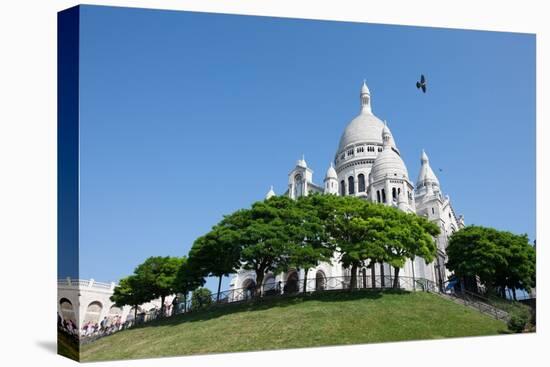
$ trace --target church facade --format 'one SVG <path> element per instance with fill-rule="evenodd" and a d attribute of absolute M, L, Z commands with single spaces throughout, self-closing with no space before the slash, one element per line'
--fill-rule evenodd
<path fill-rule="evenodd" d="M 441 285 L 448 279 L 449 272 L 445 269 L 446 249 L 450 235 L 464 226 L 464 217 L 456 215 L 448 195 L 444 195 L 437 177 L 431 167 L 427 154 L 423 150 L 420 155 L 421 167 L 415 184 L 409 177 L 408 171 L 388 125 L 372 113 L 371 92 L 364 81 L 360 93 L 360 112 L 346 127 L 340 139 L 337 151 L 331 164 L 327 171 L 322 184 L 313 183 L 313 171 L 302 157 L 288 175 L 288 189 L 283 193 L 293 199 L 313 193 L 318 193 L 357 197 L 395 207 L 406 212 L 415 213 L 438 225 L 441 231 L 436 239 L 437 247 L 437 258 L 431 263 L 427 263 L 421 258 L 416 258 L 413 263 L 410 259 L 400 271 L 400 277 L 412 277 L 426 279 Z M 306 286 L 308 291 L 327 283 L 331 279 L 345 279 L 350 276 L 350 270 L 342 267 L 338 260 L 339 254 L 335 253 L 330 263 L 321 263 L 316 267 L 308 270 L 308 279 Z M 299 291 L 303 291 L 304 269 L 292 269 L 287 272 L 276 274 L 267 274 L 264 279 L 264 289 L 272 289 L 278 284 L 287 284 L 294 280 Z M 230 285 L 231 289 L 251 289 L 256 286 L 255 272 L 241 270 L 233 278 Z M 367 273 L 370 279 L 382 279 L 382 286 L 386 277 L 390 277 L 393 273 L 390 264 L 380 264 L 370 269 L 358 269 L 358 280 Z M 272 187 L 266 195 L 266 199 L 276 195 Z"/>

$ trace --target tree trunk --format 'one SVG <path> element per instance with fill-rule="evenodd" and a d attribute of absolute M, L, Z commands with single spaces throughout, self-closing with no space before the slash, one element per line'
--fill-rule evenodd
<path fill-rule="evenodd" d="M 187 292 L 184 292 L 184 313 L 188 312 L 187 311 Z"/>
<path fill-rule="evenodd" d="M 355 289 L 356 288 L 357 276 L 357 264 L 352 264 L 351 270 L 350 289 L 351 290 Z"/>
<path fill-rule="evenodd" d="M 399 274 L 400 268 L 398 267 L 394 267 L 394 271 L 393 288 L 395 289 L 399 288 Z"/>
<path fill-rule="evenodd" d="M 136 305 L 138 304 L 134 305 L 134 323 L 137 323 L 137 315 L 138 305 Z"/>
<path fill-rule="evenodd" d="M 303 293 L 306 293 L 307 291 L 307 277 L 309 269 L 305 268 L 307 269 L 304 269 L 304 274 L 303 289 Z"/>
<path fill-rule="evenodd" d="M 381 284 L 381 288 L 385 288 L 384 270 L 383 262 L 380 262 L 380 270 Z"/>
<path fill-rule="evenodd" d="M 371 265 L 371 281 L 373 290 L 375 287 L 376 289 L 376 278 L 375 269 L 375 265 L 373 262 Z"/>
<path fill-rule="evenodd" d="M 514 288 L 512 288 L 512 293 L 514 301 L 517 301 L 516 293 L 516 289 Z"/>
<path fill-rule="evenodd" d="M 264 269 L 261 269 L 256 271 L 256 286 L 255 293 L 253 296 L 253 297 L 260 296 L 264 277 Z"/>
<path fill-rule="evenodd" d="M 161 296 L 161 317 L 164 317 L 165 315 L 165 296 Z"/>
<path fill-rule="evenodd" d="M 217 293 L 216 299 L 216 303 L 218 303 L 219 302 L 220 294 L 222 279 L 223 275 L 222 277 L 220 274 L 219 279 Z"/>

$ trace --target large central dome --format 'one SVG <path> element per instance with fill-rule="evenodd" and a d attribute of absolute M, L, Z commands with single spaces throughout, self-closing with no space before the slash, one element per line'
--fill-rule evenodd
<path fill-rule="evenodd" d="M 352 145 L 359 144 L 369 144 L 383 146 L 382 134 L 385 124 L 377 117 L 372 113 L 371 104 L 371 97 L 370 92 L 364 81 L 360 94 L 361 108 L 360 114 L 351 121 L 346 127 L 340 139 L 337 155 Z M 395 144 L 392 138 L 390 145 L 395 148 Z"/>
<path fill-rule="evenodd" d="M 353 119 L 346 127 L 340 139 L 338 150 L 339 152 L 345 149 L 347 146 L 358 143 L 370 143 L 378 145 L 382 145 L 382 132 L 385 124 L 378 118 L 372 114 L 367 112 L 363 112 Z"/>

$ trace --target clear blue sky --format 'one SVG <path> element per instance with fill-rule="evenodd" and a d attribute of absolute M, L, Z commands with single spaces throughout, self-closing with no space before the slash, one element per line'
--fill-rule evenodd
<path fill-rule="evenodd" d="M 185 255 L 193 242 L 224 215 L 262 199 L 272 183 L 278 195 L 286 189 L 288 173 L 303 152 L 314 172 L 314 182 L 321 183 L 345 125 L 359 112 L 359 89 L 365 77 L 372 94 L 373 113 L 388 122 L 414 182 L 417 178 L 421 148 L 425 148 L 445 192 L 450 195 L 456 212 L 464 215 L 467 224 L 478 224 L 528 234 L 532 241 L 535 235 L 535 39 L 534 35 L 365 24 L 84 6 L 81 15 L 81 110 L 80 163 L 81 182 L 80 277 L 113 282 L 128 274 L 149 255 Z M 421 72 L 429 80 L 429 92 L 423 96 L 414 85 Z"/>

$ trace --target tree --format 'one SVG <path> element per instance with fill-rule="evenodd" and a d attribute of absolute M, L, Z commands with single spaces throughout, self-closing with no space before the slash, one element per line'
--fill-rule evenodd
<path fill-rule="evenodd" d="M 431 262 L 435 257 L 437 248 L 434 237 L 439 235 L 440 231 L 438 226 L 419 216 L 413 213 L 409 213 L 390 207 L 377 204 L 371 204 L 368 208 L 369 216 L 374 217 L 380 217 L 383 221 L 383 228 L 378 238 L 384 250 L 386 260 L 388 264 L 394 267 L 394 279 L 393 288 L 399 288 L 399 275 L 400 269 L 404 266 L 407 259 L 413 260 L 417 257 L 421 257 L 427 262 Z"/>
<path fill-rule="evenodd" d="M 180 293 L 183 295 L 184 303 L 184 312 L 187 312 L 187 299 L 188 293 L 193 291 L 199 287 L 201 287 L 204 285 L 205 281 L 203 277 L 198 270 L 193 267 L 190 263 L 186 257 L 183 257 L 175 279 L 173 284 L 175 291 Z"/>
<path fill-rule="evenodd" d="M 535 250 L 529 243 L 526 235 L 518 235 L 508 232 L 480 226 L 468 226 L 456 232 L 451 236 L 447 250 L 448 259 L 447 267 L 454 272 L 456 276 L 462 279 L 469 277 L 479 277 L 480 282 L 484 284 L 488 289 L 499 288 L 502 297 L 506 298 L 505 289 L 510 287 L 514 292 L 517 287 L 528 291 L 536 284 L 535 263 Z"/>
<path fill-rule="evenodd" d="M 386 262 L 394 267 L 394 287 L 399 287 L 399 272 L 408 258 L 412 259 L 417 256 L 424 258 L 428 262 L 434 259 L 437 248 L 433 237 L 439 234 L 439 228 L 425 219 L 412 213 L 407 213 L 396 208 L 370 202 L 354 197 L 346 197 L 328 196 L 322 210 L 331 236 L 336 243 L 341 254 L 340 261 L 344 267 L 351 267 L 350 289 L 356 288 L 357 278 L 357 271 L 360 266 L 367 266 L 372 268 L 377 263 L 382 263 Z"/>
<path fill-rule="evenodd" d="M 191 301 L 191 309 L 194 310 L 198 310 L 206 307 L 212 304 L 212 294 L 210 290 L 206 288 L 199 288 L 194 291 L 193 290 Z"/>
<path fill-rule="evenodd" d="M 216 302 L 219 302 L 222 278 L 232 273 L 239 267 L 240 251 L 239 238 L 236 232 L 220 226 L 215 226 L 212 230 L 203 236 L 199 237 L 194 243 L 189 253 L 189 261 L 202 276 L 214 276 L 219 278 L 216 298 Z"/>
<path fill-rule="evenodd" d="M 384 222 L 381 218 L 369 215 L 369 206 L 374 205 L 364 200 L 350 196 L 342 197 L 328 195 L 325 203 L 321 209 L 322 214 L 325 218 L 330 235 L 340 253 L 340 261 L 344 267 L 351 269 L 350 289 L 355 289 L 357 285 L 357 270 L 369 260 L 369 266 L 374 266 L 374 263 L 384 261 L 386 257 L 381 241 L 383 237 Z"/>
<path fill-rule="evenodd" d="M 165 297 L 175 293 L 175 288 L 174 286 L 177 273 L 182 263 L 182 259 L 177 257 L 170 257 L 150 257 L 141 264 L 137 266 L 134 272 L 144 286 L 149 295 L 149 300 L 157 298 L 160 298 L 161 302 L 161 314 L 164 315 L 165 304 L 164 306 Z"/>
<path fill-rule="evenodd" d="M 536 284 L 536 253 L 534 247 L 530 245 L 526 234 L 522 235 L 516 235 L 509 232 L 501 232 L 499 244 L 505 248 L 505 254 L 508 265 L 506 269 L 501 269 L 496 273 L 501 275 L 497 279 L 497 284 L 503 288 L 508 288 L 512 290 L 514 300 L 517 300 L 516 293 L 516 289 L 523 289 L 529 292 Z"/>
<path fill-rule="evenodd" d="M 324 196 L 317 194 L 306 196 L 302 196 L 296 202 L 296 209 L 299 220 L 297 226 L 297 230 L 294 234 L 295 238 L 290 251 L 289 266 L 304 270 L 303 288 L 304 294 L 307 290 L 308 270 L 317 266 L 320 262 L 329 261 L 334 251 L 334 247 L 330 240 L 326 224 L 324 220 L 323 202 Z"/>
<path fill-rule="evenodd" d="M 119 284 L 114 289 L 113 295 L 109 298 L 118 307 L 122 307 L 126 305 L 132 306 L 134 309 L 134 320 L 137 320 L 137 312 L 139 305 L 150 300 L 149 295 L 144 284 L 143 284 L 138 276 L 134 275 L 131 275 L 120 280 Z"/>
<path fill-rule="evenodd" d="M 256 289 L 255 294 L 260 295 L 264 278 L 269 271 L 279 271 L 289 268 L 291 249 L 296 246 L 299 236 L 295 236 L 298 232 L 301 218 L 296 209 L 296 204 L 292 199 L 285 197 L 272 197 L 271 199 L 254 203 L 250 209 L 244 209 L 227 216 L 218 225 L 228 231 L 232 231 L 234 238 L 240 245 L 240 262 L 243 269 L 255 271 L 256 277 Z"/>

